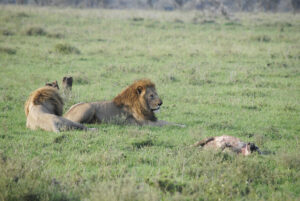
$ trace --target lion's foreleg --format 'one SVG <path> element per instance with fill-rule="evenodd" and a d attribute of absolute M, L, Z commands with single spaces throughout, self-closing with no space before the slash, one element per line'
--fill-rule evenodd
<path fill-rule="evenodd" d="M 58 133 L 60 132 L 60 126 L 56 123 L 53 121 L 52 124 L 52 131 Z"/>

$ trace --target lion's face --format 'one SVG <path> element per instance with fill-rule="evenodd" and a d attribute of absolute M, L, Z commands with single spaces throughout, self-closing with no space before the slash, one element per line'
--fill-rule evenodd
<path fill-rule="evenodd" d="M 157 94 L 154 83 L 147 79 L 143 79 L 134 82 L 133 84 L 129 86 L 113 99 L 113 101 L 116 106 L 124 108 L 128 112 L 138 121 L 143 121 L 147 120 L 156 121 L 156 118 L 153 112 L 158 110 L 162 104 L 162 101 Z"/>
<path fill-rule="evenodd" d="M 153 87 L 149 87 L 145 90 L 144 99 L 145 100 L 147 107 L 147 109 L 152 111 L 155 112 L 153 111 L 158 111 L 163 102 L 162 101 L 159 97 L 157 93 L 155 88 Z"/>

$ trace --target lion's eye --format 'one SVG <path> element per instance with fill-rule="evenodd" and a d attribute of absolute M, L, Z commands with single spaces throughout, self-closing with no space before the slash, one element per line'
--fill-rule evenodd
<path fill-rule="evenodd" d="M 154 95 L 152 94 L 151 93 L 150 98 L 154 98 Z"/>

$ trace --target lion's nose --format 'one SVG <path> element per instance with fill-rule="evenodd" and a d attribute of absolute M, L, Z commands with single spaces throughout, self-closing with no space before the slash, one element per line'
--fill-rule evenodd
<path fill-rule="evenodd" d="M 162 100 L 160 100 L 158 104 L 160 107 L 163 103 Z"/>

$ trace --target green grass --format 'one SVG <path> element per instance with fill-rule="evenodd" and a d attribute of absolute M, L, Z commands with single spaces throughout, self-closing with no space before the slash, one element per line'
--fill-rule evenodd
<path fill-rule="evenodd" d="M 237 14 L 229 19 L 197 12 L 177 12 L 61 9 L 49 8 L 0 6 L 0 200 L 200 200 L 300 200 L 300 148 L 299 144 L 300 124 L 300 15 L 280 14 Z M 156 83 L 158 91 L 164 102 L 161 112 L 157 115 L 159 119 L 185 124 L 187 128 L 167 127 L 159 128 L 113 125 L 91 125 L 99 128 L 99 132 L 85 132 L 77 131 L 58 133 L 28 130 L 25 126 L 26 121 L 23 106 L 30 92 L 50 81 L 61 80 L 66 74 L 74 77 L 73 94 L 66 99 L 65 110 L 77 102 L 113 99 L 124 87 L 138 79 L 148 77 Z M 243 157 L 233 154 L 203 151 L 189 146 L 202 138 L 223 134 L 232 135 L 247 141 L 255 142 L 262 150 L 269 151 L 269 155 L 255 155 Z"/>

